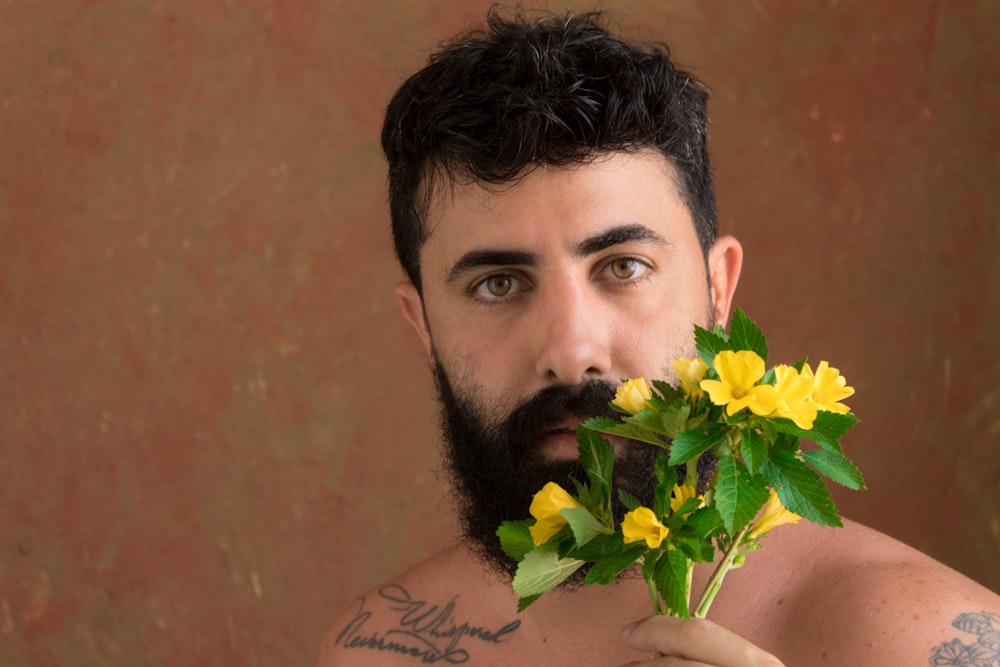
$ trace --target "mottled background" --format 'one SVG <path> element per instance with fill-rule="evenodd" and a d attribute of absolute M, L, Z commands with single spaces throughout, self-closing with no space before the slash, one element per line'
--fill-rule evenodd
<path fill-rule="evenodd" d="M 328 621 L 359 592 L 423 558 L 454 534 L 438 462 L 432 385 L 417 345 L 396 311 L 392 289 L 400 274 L 391 256 L 378 132 L 387 96 L 440 39 L 480 18 L 488 2 L 349 2 L 345 0 L 0 0 L 0 665 L 309 665 Z M 845 513 L 897 536 L 1000 592 L 1000 231 L 1000 2 L 736 2 L 692 1 L 605 2 L 626 35 L 670 41 L 678 58 L 714 89 L 712 135 L 723 229 L 741 236 L 749 254 L 738 302 L 768 330 L 776 360 L 806 353 L 835 360 L 859 391 L 852 405 L 865 421 L 844 444 L 866 473 L 871 491 L 838 497 Z"/>

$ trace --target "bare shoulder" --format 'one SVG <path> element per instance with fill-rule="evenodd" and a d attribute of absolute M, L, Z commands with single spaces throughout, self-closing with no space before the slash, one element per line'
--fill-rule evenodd
<path fill-rule="evenodd" d="M 517 635 L 521 622 L 517 618 L 516 609 L 504 587 L 494 586 L 473 556 L 461 546 L 455 546 L 438 553 L 404 574 L 369 591 L 355 600 L 335 618 L 324 638 L 317 665 L 323 667 L 342 665 L 410 665 L 434 663 L 454 664 L 480 661 Z"/>
<path fill-rule="evenodd" d="M 884 664 L 990 665 L 1000 663 L 1000 596 L 968 578 L 891 537 L 849 521 L 843 529 L 806 528 L 795 539 L 810 546 L 791 550 L 808 557 L 809 568 L 782 600 L 777 626 L 785 628 L 779 641 L 786 664 L 806 664 L 821 659 L 831 665 Z M 790 628 L 810 628 L 809 632 L 796 633 Z"/>

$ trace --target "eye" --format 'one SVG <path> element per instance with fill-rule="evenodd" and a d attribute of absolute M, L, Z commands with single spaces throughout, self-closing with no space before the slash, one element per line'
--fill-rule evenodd
<path fill-rule="evenodd" d="M 524 286 L 521 279 L 514 275 L 507 273 L 495 273 L 482 278 L 471 286 L 470 293 L 478 300 L 485 303 L 498 303 L 515 297 L 519 291 L 523 290 Z"/>
<path fill-rule="evenodd" d="M 491 296 L 501 298 L 506 296 L 513 290 L 513 281 L 511 277 L 507 275 L 497 275 L 489 277 L 481 283 L 482 288 Z"/>
<path fill-rule="evenodd" d="M 632 280 L 641 276 L 648 267 L 644 262 L 632 257 L 621 257 L 611 260 L 607 267 L 615 278 L 619 280 Z"/>

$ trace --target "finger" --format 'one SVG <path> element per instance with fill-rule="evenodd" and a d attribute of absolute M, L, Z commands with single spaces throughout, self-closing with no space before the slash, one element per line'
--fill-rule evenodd
<path fill-rule="evenodd" d="M 651 616 L 625 628 L 622 634 L 627 644 L 640 651 L 657 652 L 666 656 L 687 659 L 689 663 L 675 663 L 696 665 L 700 662 L 717 667 L 784 667 L 778 659 L 740 636 L 706 619 L 682 619 L 664 616 Z M 661 665 L 670 663 L 653 663 Z"/>

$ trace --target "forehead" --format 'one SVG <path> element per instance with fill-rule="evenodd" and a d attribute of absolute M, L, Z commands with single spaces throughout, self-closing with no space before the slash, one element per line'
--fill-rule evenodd
<path fill-rule="evenodd" d="M 565 167 L 537 166 L 515 181 L 503 184 L 455 183 L 440 179 L 432 195 L 427 217 L 428 237 L 421 251 L 421 263 L 427 278 L 444 269 L 441 264 L 473 247 L 516 249 L 542 253 L 575 247 L 581 240 L 622 225 L 640 225 L 648 228 L 674 245 L 699 244 L 690 211 L 680 193 L 677 174 L 666 158 L 655 150 L 632 153 L 613 153 L 600 156 L 592 162 Z"/>

